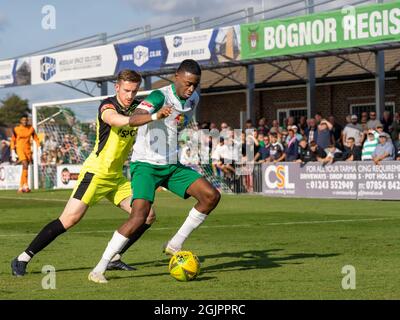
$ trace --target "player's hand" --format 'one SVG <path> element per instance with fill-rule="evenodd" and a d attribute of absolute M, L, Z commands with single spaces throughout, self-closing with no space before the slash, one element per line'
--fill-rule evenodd
<path fill-rule="evenodd" d="M 12 150 L 11 153 L 11 158 L 12 162 L 17 162 L 17 158 L 18 158 L 16 153 L 15 150 Z"/>
<path fill-rule="evenodd" d="M 170 115 L 172 114 L 172 106 L 166 105 L 167 106 L 163 106 L 157 113 L 157 118 L 158 120 L 166 118 Z"/>

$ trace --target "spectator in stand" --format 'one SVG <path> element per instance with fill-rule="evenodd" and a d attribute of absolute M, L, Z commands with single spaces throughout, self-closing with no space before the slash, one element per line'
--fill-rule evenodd
<path fill-rule="evenodd" d="M 315 141 L 311 141 L 309 144 L 309 146 L 311 153 L 311 161 L 319 161 L 323 159 L 327 156 L 326 152 L 321 148 L 319 147 Z"/>
<path fill-rule="evenodd" d="M 295 122 L 295 118 L 293 116 L 289 116 L 287 120 L 287 126 L 286 128 L 288 129 L 296 124 Z"/>
<path fill-rule="evenodd" d="M 273 162 L 274 163 L 283 161 L 285 158 L 284 148 L 280 142 L 278 140 L 278 136 L 276 133 L 272 133 L 271 135 L 270 133 L 270 139 L 271 143 L 270 150 L 270 157 L 269 162 Z"/>
<path fill-rule="evenodd" d="M 233 168 L 232 163 L 228 158 L 229 158 L 229 148 L 227 144 L 225 144 L 225 139 L 221 136 L 219 143 L 213 152 L 212 156 L 213 164 L 224 173 L 227 177 L 231 177 L 235 172 L 235 169 Z"/>
<path fill-rule="evenodd" d="M 270 129 L 270 133 L 277 133 L 277 134 L 281 132 L 282 130 L 282 129 L 279 125 L 279 124 L 278 120 L 273 120 L 272 123 L 272 125 Z"/>
<path fill-rule="evenodd" d="M 220 126 L 220 131 L 223 131 L 228 129 L 228 124 L 226 122 L 222 122 Z M 211 127 L 210 128 L 211 130 Z"/>
<path fill-rule="evenodd" d="M 397 141 L 399 140 L 400 128 L 400 116 L 399 112 L 396 112 L 394 116 L 394 119 L 392 123 L 392 129 L 391 133 L 392 139 L 393 141 Z"/>
<path fill-rule="evenodd" d="M 278 134 L 278 142 L 280 142 L 284 148 L 285 149 L 287 145 L 288 139 L 288 133 L 287 129 L 285 129 L 280 133 L 282 134 Z"/>
<path fill-rule="evenodd" d="M 379 126 L 377 125 L 381 125 L 381 123 L 377 118 L 376 113 L 375 111 L 371 111 L 369 114 L 369 119 L 367 123 L 367 129 L 375 129 Z"/>
<path fill-rule="evenodd" d="M 56 150 L 57 146 L 57 142 L 53 136 L 54 135 L 47 135 L 46 134 L 44 143 L 43 148 L 43 150 L 49 152 L 52 150 Z"/>
<path fill-rule="evenodd" d="M 303 135 L 298 132 L 299 128 L 298 130 L 298 127 L 295 125 L 292 126 L 288 129 L 293 129 L 293 130 L 298 141 L 298 142 L 303 139 Z"/>
<path fill-rule="evenodd" d="M 248 134 L 247 138 L 249 142 L 250 140 L 254 145 L 254 153 L 255 155 L 258 151 L 260 147 L 260 142 L 258 138 L 258 133 L 257 131 L 253 129 L 252 132 L 252 134 Z"/>
<path fill-rule="evenodd" d="M 331 133 L 333 137 L 335 143 L 337 147 L 340 147 L 341 145 L 341 139 L 343 127 L 339 124 L 336 121 L 334 116 L 332 115 L 328 117 L 328 121 L 332 126 Z"/>
<path fill-rule="evenodd" d="M 299 120 L 299 122 L 297 126 L 299 128 L 299 132 L 301 135 L 305 135 L 305 131 L 307 127 L 307 117 L 305 116 L 301 116 Z"/>
<path fill-rule="evenodd" d="M 258 127 L 257 130 L 258 132 L 263 134 L 264 136 L 268 134 L 269 132 L 269 127 L 267 125 L 266 117 L 265 119 L 264 117 L 260 119 L 258 123 Z"/>
<path fill-rule="evenodd" d="M 368 113 L 366 112 L 362 112 L 361 114 L 361 118 L 360 123 L 363 131 L 365 134 L 368 130 L 368 124 L 367 126 L 368 120 Z"/>
<path fill-rule="evenodd" d="M 350 137 L 347 141 L 347 146 L 344 147 L 344 151 L 342 160 L 345 161 L 360 161 L 362 152 L 361 147 L 355 145 L 355 143 L 354 138 Z"/>
<path fill-rule="evenodd" d="M 372 155 L 374 152 L 378 143 L 378 139 L 379 135 L 375 130 L 371 129 L 369 129 L 367 134 L 367 138 L 364 143 L 363 145 L 361 159 L 363 161 L 372 160 Z"/>
<path fill-rule="evenodd" d="M 269 162 L 270 160 L 270 141 L 269 136 L 264 136 L 263 138 L 264 146 L 260 147 L 258 151 L 255 155 L 254 161 L 260 163 L 265 162 Z"/>
<path fill-rule="evenodd" d="M 318 129 L 316 124 L 316 120 L 314 118 L 310 118 L 308 122 L 308 126 L 305 131 L 305 135 L 308 143 L 310 144 L 312 141 L 316 141 L 317 139 L 318 133 Z"/>
<path fill-rule="evenodd" d="M 379 134 L 379 142 L 375 150 L 372 155 L 372 159 L 376 165 L 380 165 L 381 161 L 385 161 L 394 160 L 395 152 L 394 147 L 392 143 L 389 139 L 391 137 L 386 133 L 384 132 Z"/>
<path fill-rule="evenodd" d="M 315 160 L 317 159 L 313 160 L 313 156 L 310 148 L 308 144 L 306 139 L 302 139 L 299 143 L 299 158 L 295 161 L 304 164 L 311 161 L 317 161 Z"/>
<path fill-rule="evenodd" d="M 376 128 L 375 130 L 378 134 L 379 137 L 379 134 L 384 133 L 384 128 L 383 124 L 379 123 Z"/>
<path fill-rule="evenodd" d="M 322 117 L 321 113 L 316 113 L 314 118 L 316 122 L 317 127 L 321 122 L 323 118 Z"/>
<path fill-rule="evenodd" d="M 294 161 L 298 159 L 298 141 L 294 131 L 291 126 L 291 128 L 288 131 L 288 136 L 289 140 L 285 149 L 285 161 L 290 162 Z"/>
<path fill-rule="evenodd" d="M 393 120 L 392 116 L 390 111 L 384 111 L 383 114 L 381 122 L 383 125 L 383 129 L 386 133 L 390 134 L 391 130 L 391 128 Z"/>
<path fill-rule="evenodd" d="M 318 132 L 316 140 L 317 143 L 320 148 L 324 149 L 329 148 L 327 147 L 333 143 L 334 143 L 331 132 L 332 126 L 326 119 L 321 119 L 320 123 L 318 126 Z"/>
<path fill-rule="evenodd" d="M 331 144 L 324 150 L 326 154 L 326 156 L 325 158 L 319 157 L 321 158 L 317 160 L 323 164 L 331 164 L 336 161 L 341 161 L 343 156 L 343 155 L 342 151 L 335 146 L 335 144 Z"/>
<path fill-rule="evenodd" d="M 399 133 L 397 138 L 394 143 L 395 151 L 396 156 L 395 154 L 395 156 L 396 160 L 400 160 L 400 133 Z"/>
<path fill-rule="evenodd" d="M 244 128 L 245 130 L 250 129 L 254 129 L 254 126 L 251 120 L 250 119 L 246 121 L 245 124 L 245 128 Z"/>
<path fill-rule="evenodd" d="M 7 140 L 3 140 L 1 141 L 0 154 L 0 163 L 5 164 L 7 164 L 11 162 L 11 152 L 10 145 Z"/>
<path fill-rule="evenodd" d="M 351 123 L 348 123 L 344 128 L 342 136 L 343 146 L 346 146 L 347 141 L 350 137 L 354 138 L 355 144 L 357 146 L 361 146 L 363 141 L 364 136 L 361 125 L 359 124 L 358 123 L 358 119 L 357 115 L 352 115 L 351 118 Z"/>

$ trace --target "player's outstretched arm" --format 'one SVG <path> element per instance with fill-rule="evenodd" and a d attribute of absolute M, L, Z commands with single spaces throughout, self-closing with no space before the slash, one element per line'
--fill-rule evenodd
<path fill-rule="evenodd" d="M 115 127 L 121 127 L 129 125 L 129 116 L 125 116 L 120 114 L 115 110 L 111 109 L 108 109 L 102 112 L 102 120 L 109 125 Z"/>
<path fill-rule="evenodd" d="M 169 116 L 172 112 L 172 107 L 167 105 L 163 106 L 160 110 L 155 113 L 151 114 L 148 111 L 141 108 L 137 108 L 129 119 L 129 125 L 133 127 L 136 127 L 144 125 L 152 121 L 163 119 Z"/>

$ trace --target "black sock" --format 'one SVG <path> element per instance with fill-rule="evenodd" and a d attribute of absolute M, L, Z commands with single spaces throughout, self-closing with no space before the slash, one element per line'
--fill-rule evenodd
<path fill-rule="evenodd" d="M 139 239 L 147 229 L 151 227 L 151 224 L 146 224 L 146 223 L 141 226 L 130 236 L 128 241 L 126 245 L 124 247 L 119 254 L 121 255 L 127 251 L 129 247 Z"/>
<path fill-rule="evenodd" d="M 66 231 L 66 230 L 59 219 L 56 219 L 48 224 L 41 230 L 28 247 L 25 251 L 30 257 L 32 257 L 43 249 L 49 244 L 58 236 Z"/>

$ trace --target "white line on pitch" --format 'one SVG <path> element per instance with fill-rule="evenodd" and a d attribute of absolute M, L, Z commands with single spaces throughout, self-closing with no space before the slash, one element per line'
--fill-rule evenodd
<path fill-rule="evenodd" d="M 201 229 L 210 228 L 230 228 L 257 227 L 274 226 L 297 225 L 318 224 L 335 223 L 358 222 L 384 221 L 396 220 L 400 220 L 400 218 L 368 218 L 364 219 L 352 219 L 332 220 L 310 221 L 302 221 L 284 222 L 268 223 L 260 225 L 243 224 L 237 225 L 226 225 L 206 226 L 202 226 Z M 92 231 L 73 231 L 69 233 L 74 234 L 82 234 L 105 233 L 111 233 L 116 230 L 94 230 Z M 0 234 L 0 237 L 10 237 L 29 236 L 33 236 L 37 233 L 23 233 L 21 234 Z M 177 229 L 177 227 L 162 227 L 158 228 L 154 227 L 150 229 L 155 231 Z"/>

